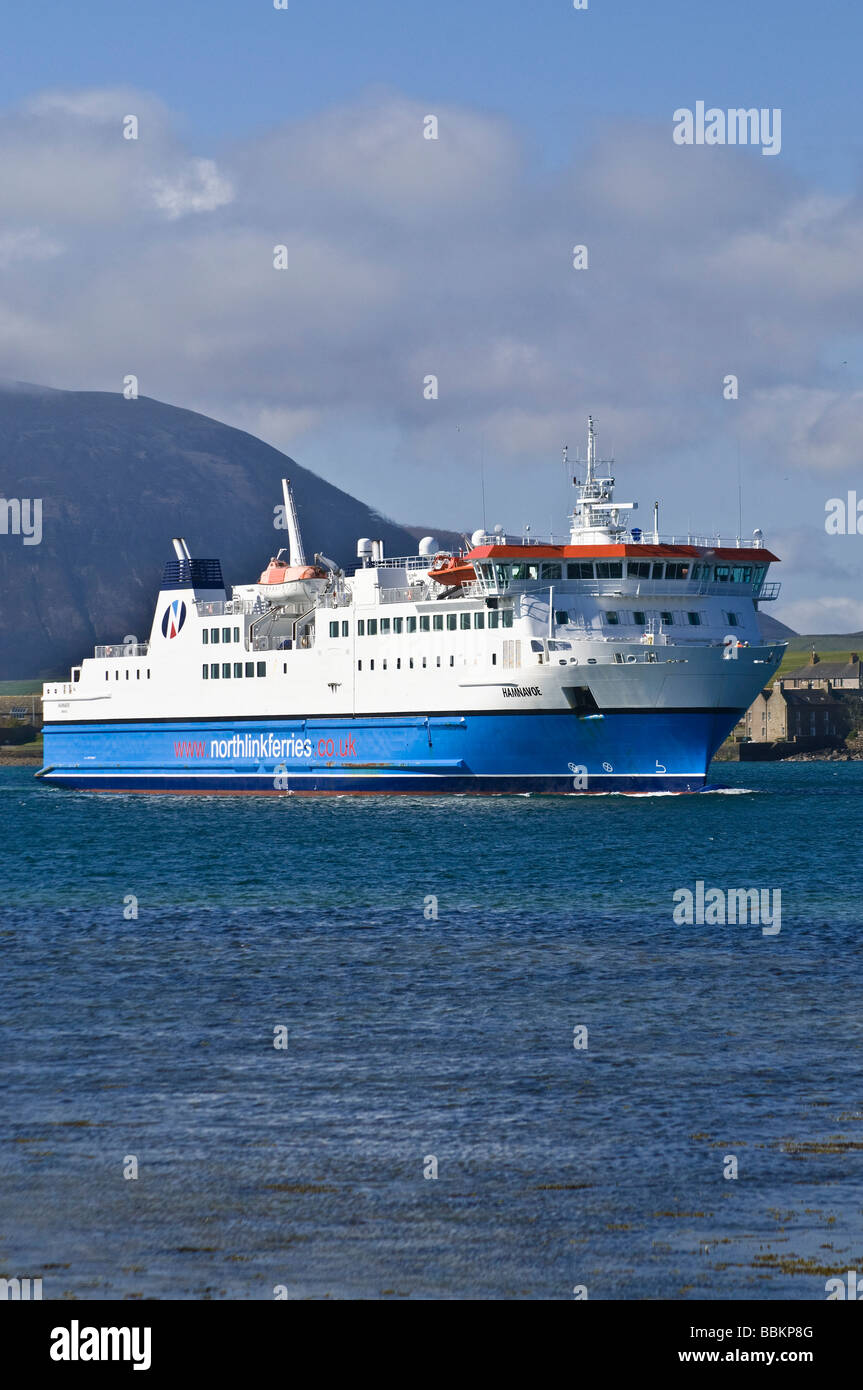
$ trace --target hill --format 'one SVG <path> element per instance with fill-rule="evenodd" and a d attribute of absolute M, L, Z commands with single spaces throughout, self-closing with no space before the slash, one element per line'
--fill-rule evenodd
<path fill-rule="evenodd" d="M 118 393 L 61 391 L 10 383 L 0 386 L 0 495 L 7 499 L 43 498 L 42 543 L 26 546 L 21 535 L 0 534 L 0 680 L 62 676 L 98 643 L 120 639 L 127 634 L 148 635 L 163 563 L 173 557 L 171 537 L 185 536 L 194 555 L 220 557 L 228 583 L 255 580 L 273 551 L 285 543 L 285 532 L 273 530 L 273 508 L 281 501 L 280 478 L 291 478 L 308 557 L 319 550 L 346 565 L 354 556 L 357 537 L 383 538 L 389 555 L 416 553 L 415 537 L 254 436 L 197 413 L 143 397 L 128 401 Z"/>

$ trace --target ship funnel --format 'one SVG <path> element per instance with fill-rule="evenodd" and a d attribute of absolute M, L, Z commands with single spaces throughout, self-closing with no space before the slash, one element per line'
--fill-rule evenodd
<path fill-rule="evenodd" d="M 302 567 L 306 566 L 296 509 L 289 480 L 282 478 L 282 485 L 285 513 L 285 521 L 288 533 L 289 547 L 289 560 L 291 566 Z"/>
<path fill-rule="evenodd" d="M 176 557 L 179 561 L 191 559 L 190 551 L 184 538 L 173 538 L 172 543 Z"/>

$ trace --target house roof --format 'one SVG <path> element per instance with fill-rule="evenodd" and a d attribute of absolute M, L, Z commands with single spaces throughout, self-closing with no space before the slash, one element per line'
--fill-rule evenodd
<path fill-rule="evenodd" d="M 783 679 L 837 679 L 852 676 L 860 678 L 861 666 L 860 662 L 820 662 L 789 670 Z"/>
<path fill-rule="evenodd" d="M 834 706 L 841 707 L 841 701 L 837 700 L 831 693 L 823 690 L 790 690 L 784 687 L 779 687 L 780 694 L 789 705 L 806 706 Z"/>

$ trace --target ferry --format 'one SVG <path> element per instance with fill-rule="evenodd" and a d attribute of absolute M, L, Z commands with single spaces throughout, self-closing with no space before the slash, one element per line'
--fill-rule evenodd
<path fill-rule="evenodd" d="M 657 503 L 651 531 L 631 524 L 638 504 L 615 501 L 611 460 L 597 460 L 593 418 L 565 543 L 476 531 L 458 554 L 444 553 L 430 536 L 419 543 L 417 555 L 387 558 L 382 541 L 360 537 L 352 573 L 321 553 L 307 564 L 293 496 L 286 479 L 276 525 L 287 533 L 288 548 L 272 557 L 256 582 L 227 586 L 217 559 L 194 557 L 181 537 L 164 571 L 148 642 L 129 639 L 97 648 L 63 682 L 44 685 L 44 765 L 36 776 L 57 787 L 102 791 L 198 794 L 558 794 L 694 792 L 704 789 L 712 756 L 781 663 L 785 644 L 761 638 L 757 609 L 780 591 L 767 572 L 775 560 L 758 529 L 751 538 L 660 537 Z"/>

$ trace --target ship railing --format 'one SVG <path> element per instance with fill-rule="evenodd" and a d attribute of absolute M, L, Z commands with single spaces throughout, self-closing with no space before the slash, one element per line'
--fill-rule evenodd
<path fill-rule="evenodd" d="M 390 603 L 423 601 L 427 596 L 427 589 L 423 583 L 408 587 L 384 588 L 379 589 L 376 596 L 378 602 L 382 604 Z"/>
<path fill-rule="evenodd" d="M 148 655 L 149 643 L 144 643 L 118 643 L 111 645 L 97 645 L 94 650 L 95 658 L 139 657 Z"/>
<path fill-rule="evenodd" d="M 238 599 L 228 600 L 206 601 L 198 601 L 195 606 L 199 617 L 215 617 L 262 612 L 268 607 L 268 603 L 261 599 Z"/>
<path fill-rule="evenodd" d="M 781 588 L 781 581 L 770 581 L 762 584 L 760 589 L 755 596 L 756 601 L 763 602 L 773 601 L 778 598 Z"/>
<path fill-rule="evenodd" d="M 518 593 L 547 593 L 550 586 L 557 594 L 602 597 L 664 597 L 670 600 L 685 596 L 708 597 L 725 596 L 762 598 L 762 592 L 755 593 L 751 583 L 742 584 L 676 580 L 652 580 L 622 577 L 617 579 L 585 580 L 559 578 L 513 580 L 505 587 L 492 583 L 485 585 L 480 581 L 462 587 L 461 595 L 482 597 Z M 762 589 L 769 589 L 771 585 L 762 585 Z"/>
<path fill-rule="evenodd" d="M 388 558 L 370 561 L 368 568 L 398 569 L 411 570 L 426 570 L 430 569 L 433 557 L 411 555 L 413 556 Z"/>

